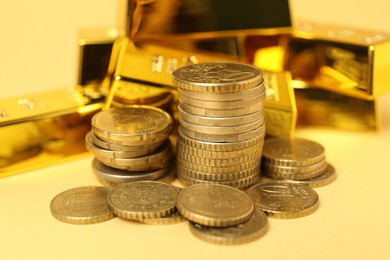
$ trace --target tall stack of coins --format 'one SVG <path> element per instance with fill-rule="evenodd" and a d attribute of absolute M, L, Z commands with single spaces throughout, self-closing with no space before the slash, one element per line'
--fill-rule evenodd
<path fill-rule="evenodd" d="M 307 185 L 311 187 L 317 187 L 325 185 L 333 181 L 336 177 L 334 167 L 326 162 L 325 148 L 320 144 L 311 140 L 300 138 L 276 137 L 274 138 L 266 139 L 264 144 L 262 158 L 262 167 L 265 174 L 274 179 L 283 180 L 287 180 Z"/>
<path fill-rule="evenodd" d="M 126 182 L 145 180 L 156 180 L 167 177 L 173 172 L 171 164 L 173 157 L 172 145 L 168 139 L 173 126 L 173 122 L 171 116 L 166 112 L 160 109 L 148 106 L 142 106 L 134 105 L 132 106 L 120 107 L 104 110 L 94 115 L 92 119 L 92 130 L 86 137 L 86 146 L 95 156 L 92 167 L 96 176 L 104 185 L 113 186 Z"/>
<path fill-rule="evenodd" d="M 179 92 L 179 118 L 180 126 L 178 130 L 177 147 L 177 174 L 180 181 L 185 185 L 213 182 L 239 188 L 244 188 L 250 186 L 258 181 L 260 164 L 265 132 L 264 115 L 264 89 L 262 72 L 254 66 L 238 63 L 214 62 L 189 65 L 177 69 L 172 73 L 173 81 Z"/>

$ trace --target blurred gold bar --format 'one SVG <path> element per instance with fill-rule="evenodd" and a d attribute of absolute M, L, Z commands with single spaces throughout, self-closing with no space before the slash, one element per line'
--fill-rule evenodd
<path fill-rule="evenodd" d="M 309 87 L 301 89 L 294 89 L 298 112 L 298 117 L 297 124 L 302 125 L 306 125 L 328 127 L 341 130 L 356 131 L 369 131 L 380 130 L 381 125 L 380 116 L 380 112 L 377 100 L 370 100 L 362 99 L 341 94 L 324 89 Z"/>
<path fill-rule="evenodd" d="M 98 97 L 97 93 L 92 94 L 95 90 L 90 87 L 85 88 L 80 86 L 67 88 L 4 99 L 0 101 L 0 135 L 2 138 L 2 144 L 0 150 L 0 177 L 4 177 L 67 161 L 88 154 L 85 147 L 84 140 L 86 134 L 90 129 L 90 122 L 92 115 L 101 109 L 102 105 L 102 99 Z"/>
<path fill-rule="evenodd" d="M 292 37 L 288 39 L 286 50 L 284 65 L 284 70 L 289 70 L 292 74 L 293 84 L 299 87 L 302 83 L 307 84 L 312 87 L 317 87 L 358 98 L 372 100 L 384 93 L 390 91 L 390 41 L 390 33 L 367 30 L 318 22 L 302 21 L 298 21 L 297 28 Z"/>

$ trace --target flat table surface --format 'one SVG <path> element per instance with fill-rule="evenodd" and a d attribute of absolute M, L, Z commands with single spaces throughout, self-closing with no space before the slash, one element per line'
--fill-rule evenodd
<path fill-rule="evenodd" d="M 230 246 L 222 246 L 207 243 L 193 236 L 188 229 L 188 222 L 171 225 L 149 225 L 132 222 L 117 218 L 102 223 L 89 225 L 76 225 L 64 223 L 51 216 L 49 205 L 53 197 L 65 190 L 79 186 L 100 185 L 93 173 L 91 167 L 92 156 L 76 160 L 66 163 L 0 179 L 0 259 L 192 259 L 389 259 L 390 255 L 390 166 L 390 94 L 380 97 L 380 108 L 382 116 L 382 130 L 378 132 L 349 132 L 332 129 L 298 128 L 295 135 L 319 142 L 325 146 L 327 160 L 336 168 L 337 178 L 332 184 L 315 189 L 319 195 L 320 205 L 317 211 L 308 216 L 295 219 L 269 219 L 269 228 L 266 234 L 257 241 L 242 245 Z"/>

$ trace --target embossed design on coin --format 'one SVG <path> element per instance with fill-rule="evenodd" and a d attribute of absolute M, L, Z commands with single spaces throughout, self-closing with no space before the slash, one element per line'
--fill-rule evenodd
<path fill-rule="evenodd" d="M 172 185 L 166 183 L 153 181 L 140 181 L 138 182 L 126 183 L 115 188 L 111 191 L 108 197 L 108 203 L 113 212 L 120 217 L 135 220 L 141 220 L 147 218 L 157 218 L 169 215 L 174 212 L 178 191 L 178 189 Z"/>
<path fill-rule="evenodd" d="M 268 163 L 275 165 L 286 166 L 304 166 L 314 164 L 321 161 L 325 159 L 325 151 L 324 147 L 320 144 L 316 142 L 309 140 L 301 138 L 278 137 L 265 140 L 263 148 L 263 160 Z"/>
<path fill-rule="evenodd" d="M 148 140 L 161 141 L 169 136 L 172 126 L 172 119 L 168 113 L 160 109 L 148 106 L 132 105 L 133 106 L 119 107 L 102 111 L 96 114 L 92 119 L 92 129 L 95 135 L 106 141 L 133 142 L 147 141 Z"/>
<path fill-rule="evenodd" d="M 209 184 L 194 184 L 183 189 L 179 194 L 177 200 L 177 208 L 184 217 L 196 223 L 208 226 L 221 227 L 236 225 L 241 223 L 250 218 L 253 212 L 254 208 L 253 202 L 247 194 L 235 188 L 229 186 L 207 183 Z"/>
<path fill-rule="evenodd" d="M 78 187 L 62 192 L 52 199 L 50 206 L 51 212 L 54 217 L 64 222 L 75 224 L 90 224 L 102 222 L 110 219 L 114 217 L 108 205 L 107 200 L 109 189 L 104 187 L 92 186 L 87 186 L 83 187 Z"/>
<path fill-rule="evenodd" d="M 268 216 L 276 218 L 293 218 L 302 217 L 311 214 L 318 208 L 319 200 L 317 193 L 310 187 L 300 184 L 284 181 L 274 181 L 270 182 L 266 182 L 255 185 L 248 189 L 247 192 L 254 202 L 255 206 L 258 207 L 265 212 Z"/>
<path fill-rule="evenodd" d="M 230 92 L 248 89 L 259 85 L 263 80 L 261 71 L 257 68 L 253 66 L 241 63 L 227 62 L 210 62 L 208 63 L 201 63 L 184 66 L 173 71 L 172 75 L 175 86 L 182 89 L 200 92 Z"/>
<path fill-rule="evenodd" d="M 235 245 L 239 244 L 248 243 L 258 239 L 263 236 L 266 232 L 268 228 L 268 223 L 266 215 L 260 210 L 256 209 L 250 219 L 241 224 L 233 226 L 227 227 L 209 227 L 201 225 L 196 223 L 190 222 L 189 226 L 191 233 L 200 239 L 207 242 L 224 245 Z"/>

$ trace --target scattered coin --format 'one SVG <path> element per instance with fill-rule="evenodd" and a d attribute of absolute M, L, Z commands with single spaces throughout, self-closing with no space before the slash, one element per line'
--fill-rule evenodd
<path fill-rule="evenodd" d="M 257 240 L 265 234 L 268 228 L 268 223 L 266 215 L 259 209 L 255 209 L 253 215 L 246 221 L 240 224 L 234 226 L 224 227 L 210 227 L 199 224 L 192 222 L 189 223 L 189 227 L 192 234 L 202 240 L 208 242 L 216 244 L 225 245 L 235 245 L 247 243 Z"/>
<path fill-rule="evenodd" d="M 53 216 L 57 219 L 64 222 L 74 224 L 91 224 L 106 221 L 114 217 L 114 215 L 110 209 L 107 200 L 107 196 L 109 192 L 108 188 L 96 186 L 85 186 L 70 189 L 59 194 L 53 198 L 50 204 L 50 209 Z"/>
<path fill-rule="evenodd" d="M 247 192 L 254 202 L 255 206 L 265 212 L 269 217 L 278 218 L 296 218 L 306 216 L 314 212 L 318 208 L 319 200 L 317 193 L 311 188 L 301 184 L 284 181 L 273 181 L 271 182 L 266 182 L 257 184 L 249 188 Z"/>
<path fill-rule="evenodd" d="M 178 189 L 172 185 L 166 183 L 153 181 L 140 181 L 136 182 L 132 182 L 124 184 L 112 189 L 108 196 L 108 203 L 113 213 L 122 218 L 133 220 L 152 219 L 167 216 L 173 213 L 175 209 L 178 192 Z"/>
<path fill-rule="evenodd" d="M 186 187 L 180 191 L 177 200 L 177 208 L 184 217 L 196 223 L 208 226 L 219 227 L 225 227 L 239 224 L 250 218 L 253 212 L 254 208 L 253 202 L 248 195 L 244 192 L 232 187 L 218 184 L 206 183 L 208 184 L 196 184 Z"/>

